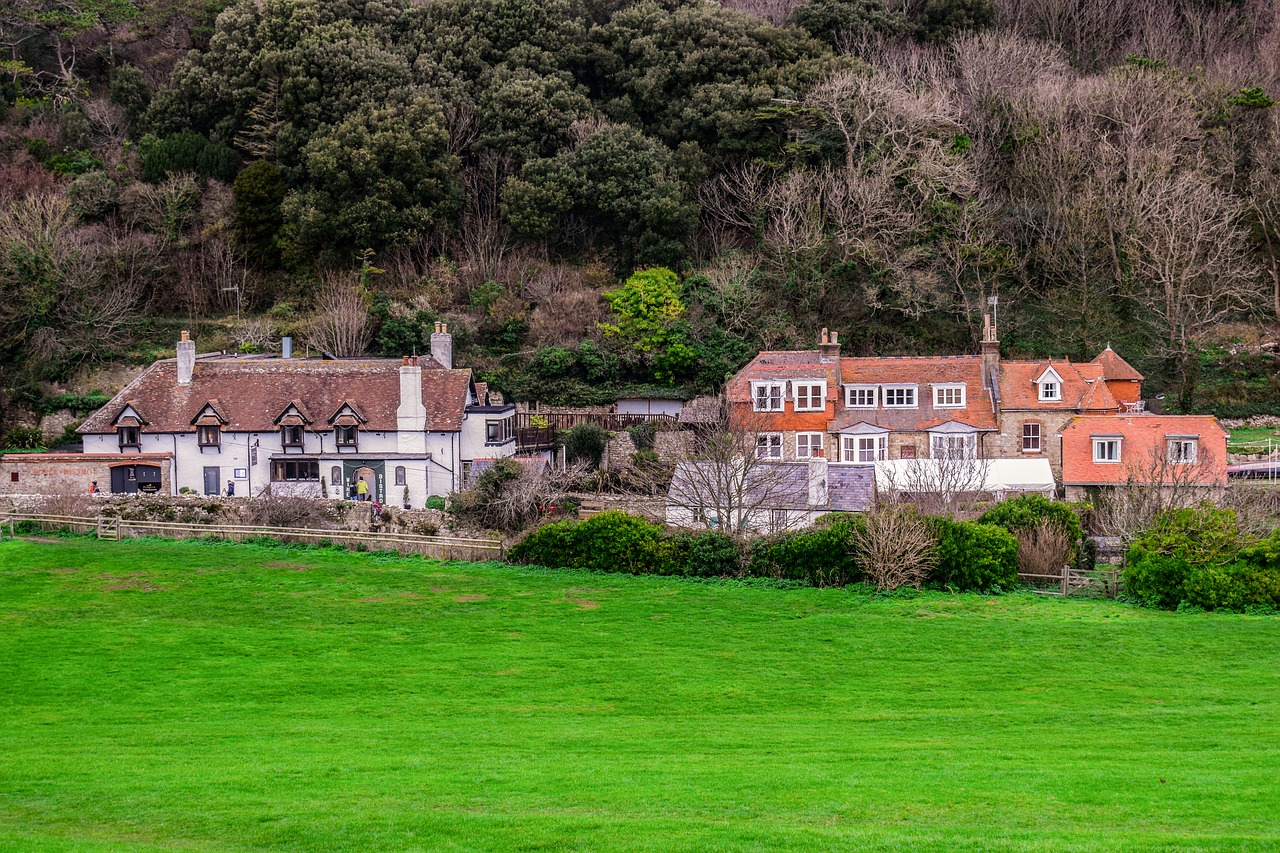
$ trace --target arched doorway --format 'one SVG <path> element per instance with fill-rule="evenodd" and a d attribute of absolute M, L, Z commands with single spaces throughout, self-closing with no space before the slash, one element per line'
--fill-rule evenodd
<path fill-rule="evenodd" d="M 367 488 L 366 494 L 370 500 L 375 499 L 377 495 L 377 476 L 375 472 L 372 468 L 366 466 L 357 469 L 352 475 L 351 484 L 354 486 L 363 481 Z M 357 486 L 357 495 L 359 490 Z"/>

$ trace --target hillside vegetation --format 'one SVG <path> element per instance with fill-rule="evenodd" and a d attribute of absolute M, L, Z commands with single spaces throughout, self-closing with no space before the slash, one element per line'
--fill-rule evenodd
<path fill-rule="evenodd" d="M 863 589 L 796 589 L 462 564 L 278 547 L 80 540 L 57 543 L 0 541 L 0 750 L 0 848 L 26 851 L 261 850 L 1060 850 L 1273 849 L 1280 838 L 1276 765 L 1280 757 L 1280 638 L 1274 617 L 1162 613 L 1108 601 L 928 593 L 877 598 Z"/>
<path fill-rule="evenodd" d="M 84 369 L 116 359 L 144 363 L 171 348 L 178 329 L 192 327 L 203 349 L 269 350 L 290 333 L 304 352 L 400 354 L 424 350 L 434 320 L 449 320 L 460 356 L 511 397 L 561 403 L 604 403 L 623 390 L 685 395 L 714 388 L 758 348 L 811 345 L 822 325 L 843 331 L 848 354 L 957 352 L 972 348 L 989 298 L 997 296 L 1006 353 L 1089 358 L 1111 341 L 1176 408 L 1274 409 L 1280 388 L 1270 336 L 1280 315 L 1280 15 L 1276 0 L 847 0 L 706 2 L 702 0 L 212 0 L 15 0 L 0 15 L 6 109 L 0 139 L 0 368 L 9 427 L 48 407 L 50 395 L 95 392 Z M 667 268 L 632 287 L 617 289 L 638 267 Z"/>

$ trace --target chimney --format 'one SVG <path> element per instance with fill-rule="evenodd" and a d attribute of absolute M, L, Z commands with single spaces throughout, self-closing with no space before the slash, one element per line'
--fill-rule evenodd
<path fill-rule="evenodd" d="M 824 327 L 821 331 L 819 346 L 819 361 L 822 363 L 835 364 L 835 382 L 838 387 L 841 383 L 840 356 L 841 352 L 837 332 L 831 331 Z"/>
<path fill-rule="evenodd" d="M 993 382 L 998 382 L 1000 367 L 1000 349 L 995 326 L 989 314 L 984 314 L 983 321 L 983 336 L 981 344 L 982 374 L 983 386 L 990 388 Z"/>
<path fill-rule="evenodd" d="M 180 339 L 176 347 L 177 381 L 179 385 L 186 386 L 191 384 L 194 370 L 196 350 L 194 341 L 191 341 L 188 330 L 182 330 Z"/>
<path fill-rule="evenodd" d="M 405 356 L 402 360 L 402 364 L 399 368 L 400 402 L 397 412 L 397 451 L 404 453 L 423 453 L 426 448 L 426 438 L 427 414 L 423 402 L 423 373 L 416 357 Z"/>
<path fill-rule="evenodd" d="M 432 357 L 446 369 L 452 369 L 453 363 L 452 335 L 448 332 L 447 323 L 437 322 L 430 340 L 430 348 Z"/>
<path fill-rule="evenodd" d="M 808 504 L 810 508 L 827 508 L 829 504 L 828 477 L 828 463 L 821 449 L 816 449 L 810 458 L 808 464 Z"/>
<path fill-rule="evenodd" d="M 281 340 L 281 345 L 282 349 L 281 354 L 282 358 L 287 359 L 292 358 L 293 348 L 293 341 L 291 336 L 283 336 Z"/>

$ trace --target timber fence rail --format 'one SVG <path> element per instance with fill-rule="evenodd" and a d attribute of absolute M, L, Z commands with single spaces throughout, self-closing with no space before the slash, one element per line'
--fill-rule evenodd
<path fill-rule="evenodd" d="M 210 537 L 239 541 L 252 538 L 265 537 L 281 541 L 342 544 L 350 548 L 362 545 L 369 549 L 416 553 L 442 559 L 475 561 L 504 558 L 505 550 L 501 540 L 419 535 L 404 533 L 242 525 L 227 525 L 124 519 L 116 517 L 83 517 L 20 513 L 0 514 L 0 526 L 7 527 L 11 535 L 16 535 L 17 525 L 34 524 L 45 530 L 69 530 L 95 533 L 99 539 L 116 540 L 127 537 L 157 536 L 176 539 Z"/>
<path fill-rule="evenodd" d="M 1120 568 L 1096 569 L 1081 569 L 1067 567 L 1059 574 L 1018 573 L 1019 580 L 1032 586 L 1039 594 L 1067 596 L 1074 594 L 1101 594 L 1114 599 L 1120 590 Z"/>

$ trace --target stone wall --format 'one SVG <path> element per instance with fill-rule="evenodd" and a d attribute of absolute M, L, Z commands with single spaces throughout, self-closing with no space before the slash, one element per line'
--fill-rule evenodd
<path fill-rule="evenodd" d="M 91 483 L 96 482 L 99 492 L 111 492 L 111 469 L 124 465 L 149 465 L 159 467 L 161 472 L 161 492 L 169 491 L 170 457 L 151 454 L 69 454 L 35 453 L 31 454 L 7 454 L 0 457 L 0 495 L 27 495 L 40 496 L 89 495 Z"/>
<path fill-rule="evenodd" d="M 682 430 L 661 430 L 656 433 L 654 450 L 662 462 L 672 464 L 687 455 L 692 433 Z M 602 467 L 612 469 L 627 467 L 631 464 L 631 458 L 637 449 L 629 434 L 625 431 L 616 433 L 608 442 L 602 462 Z"/>

